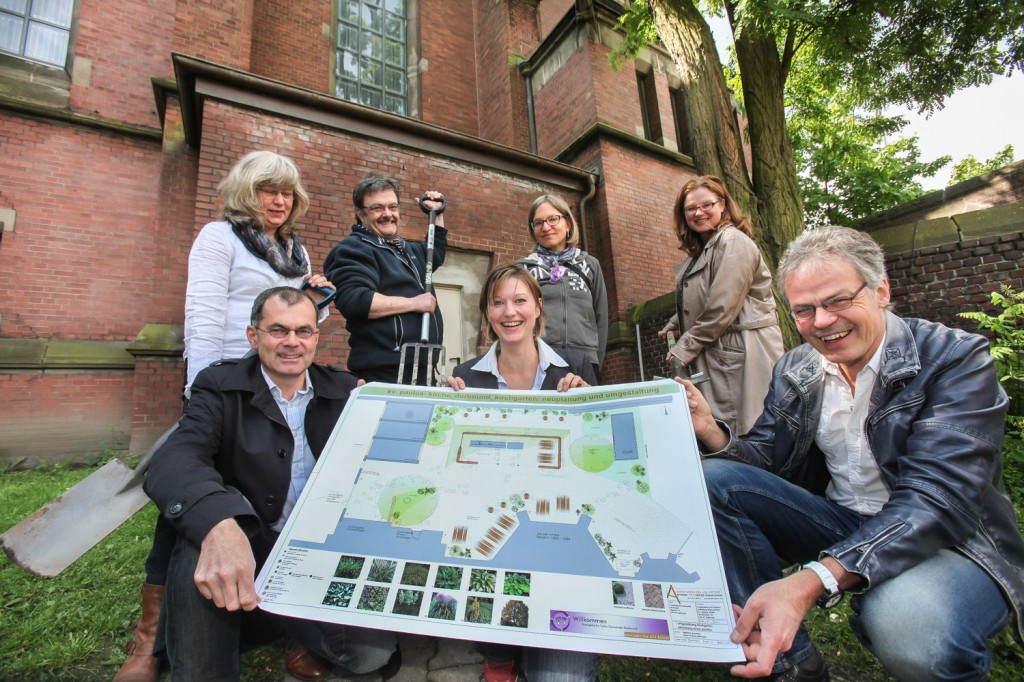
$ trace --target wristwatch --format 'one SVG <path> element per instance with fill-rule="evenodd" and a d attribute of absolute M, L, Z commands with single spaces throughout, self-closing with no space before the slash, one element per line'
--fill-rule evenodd
<path fill-rule="evenodd" d="M 835 606 L 843 600 L 844 593 L 832 573 L 822 564 L 816 561 L 812 561 L 803 565 L 802 568 L 812 570 L 819 578 L 823 584 L 825 593 L 817 599 L 817 606 L 824 609 L 829 609 Z"/>

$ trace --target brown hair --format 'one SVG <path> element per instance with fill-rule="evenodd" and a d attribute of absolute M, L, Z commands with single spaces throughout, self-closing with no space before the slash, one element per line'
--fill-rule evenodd
<path fill-rule="evenodd" d="M 518 279 L 524 282 L 537 303 L 541 307 L 540 314 L 535 324 L 534 337 L 542 337 L 545 330 L 545 318 L 542 304 L 543 298 L 540 286 L 534 278 L 524 267 L 514 264 L 506 264 L 494 268 L 488 275 L 483 285 L 479 303 L 479 307 L 484 320 L 489 320 L 487 314 L 489 305 L 496 291 L 511 279 Z M 487 341 L 491 341 L 495 335 L 488 321 L 487 334 Z"/>
<path fill-rule="evenodd" d="M 729 222 L 747 236 L 752 238 L 751 220 L 743 212 L 737 203 L 730 195 L 723 181 L 716 176 L 704 175 L 690 180 L 683 186 L 678 195 L 673 209 L 674 227 L 680 242 L 679 249 L 691 256 L 695 256 L 700 253 L 703 248 L 703 243 L 699 235 L 691 230 L 687 224 L 685 212 L 685 202 L 688 194 L 702 187 L 709 190 L 721 198 L 725 203 L 721 221 L 715 229 Z"/>

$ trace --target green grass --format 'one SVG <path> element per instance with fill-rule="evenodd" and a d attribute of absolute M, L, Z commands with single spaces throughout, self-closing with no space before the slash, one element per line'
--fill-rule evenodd
<path fill-rule="evenodd" d="M 0 554 L 0 682 L 31 680 L 35 682 L 110 680 L 123 659 L 125 643 L 131 639 L 139 610 L 138 590 L 156 516 L 155 507 L 149 505 L 55 578 L 37 578 L 13 564 L 4 554 Z M 846 602 L 830 612 L 814 609 L 807 619 L 811 635 L 827 660 L 836 681 L 891 682 L 871 654 L 857 642 L 846 622 L 849 612 Z M 74 469 L 59 465 L 42 469 L 0 472 L 0 532 L 7 529 L 96 469 L 93 467 Z M 702 682 L 734 679 L 725 666 L 626 657 L 600 656 L 598 678 L 604 682 Z M 246 653 L 242 660 L 242 679 L 248 682 L 278 682 L 285 676 L 281 648 L 275 644 Z M 1007 443 L 1007 486 L 1013 498 L 1019 522 L 1024 522 L 1024 440 L 1018 432 Z M 991 680 L 1015 679 L 1024 665 L 1024 653 L 1006 630 L 993 641 L 995 659 Z"/>

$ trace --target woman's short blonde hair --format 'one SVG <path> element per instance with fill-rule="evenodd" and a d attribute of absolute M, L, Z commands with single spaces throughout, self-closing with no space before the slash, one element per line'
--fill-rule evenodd
<path fill-rule="evenodd" d="M 251 221 L 256 228 L 264 229 L 263 208 L 258 189 L 292 190 L 294 199 L 291 213 L 277 231 L 277 237 L 282 240 L 289 238 L 295 230 L 297 221 L 304 215 L 309 206 L 309 198 L 301 182 L 299 171 L 291 159 L 271 151 L 253 151 L 241 158 L 218 186 L 217 190 L 223 204 L 222 213 L 225 219 L 237 221 Z"/>
<path fill-rule="evenodd" d="M 487 342 L 491 341 L 497 337 L 489 321 L 487 313 L 490 303 L 498 289 L 511 279 L 519 279 L 524 283 L 540 307 L 540 314 L 535 324 L 534 337 L 542 337 L 545 330 L 545 316 L 543 310 L 543 298 L 539 284 L 525 268 L 516 264 L 506 264 L 494 268 L 488 275 L 484 283 L 479 303 L 479 307 L 483 320 L 487 321 Z"/>
<path fill-rule="evenodd" d="M 555 195 L 541 195 L 534 200 L 528 214 L 528 226 L 529 232 L 534 241 L 537 241 L 534 233 L 533 222 L 537 211 L 542 204 L 547 203 L 551 204 L 557 211 L 565 217 L 569 224 L 566 240 L 566 246 L 569 247 L 577 245 L 579 241 L 579 228 L 567 202 L 559 196 Z"/>
<path fill-rule="evenodd" d="M 680 242 L 679 249 L 694 257 L 701 252 L 704 244 L 699 235 L 690 229 L 686 220 L 685 209 L 686 196 L 702 186 L 721 198 L 725 202 L 721 221 L 715 229 L 726 223 L 731 223 L 748 237 L 752 238 L 751 220 L 743 212 L 736 201 L 730 195 L 724 183 L 720 178 L 710 175 L 704 175 L 690 180 L 683 186 L 678 195 L 673 209 L 674 227 Z"/>

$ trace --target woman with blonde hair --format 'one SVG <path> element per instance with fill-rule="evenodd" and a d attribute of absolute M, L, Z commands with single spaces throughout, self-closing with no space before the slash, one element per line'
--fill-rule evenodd
<path fill-rule="evenodd" d="M 676 267 L 676 313 L 659 334 L 678 331 L 682 334 L 669 352 L 668 361 L 678 361 L 683 377 L 693 380 L 710 405 L 714 416 L 728 424 L 737 436 L 746 434 L 761 413 L 773 368 L 784 350 L 772 288 L 771 274 L 752 236 L 751 223 L 718 177 L 706 175 L 688 181 L 680 191 L 674 206 L 675 230 L 682 250 L 689 257 Z"/>
<path fill-rule="evenodd" d="M 571 349 L 553 349 L 541 339 L 545 330 L 544 304 L 538 282 L 521 265 L 498 266 L 490 272 L 483 286 L 479 306 L 488 329 L 488 338 L 496 339 L 487 353 L 457 366 L 447 380 L 449 387 L 460 390 L 467 388 L 565 391 L 596 384 L 591 363 L 582 353 Z M 478 643 L 477 648 L 484 657 L 482 682 L 508 682 L 520 679 L 521 669 L 529 680 L 559 680 L 565 682 L 593 682 L 596 676 L 596 655 L 591 653 L 492 643 Z"/>
<path fill-rule="evenodd" d="M 218 360 L 242 358 L 250 349 L 246 334 L 253 302 L 262 291 L 277 286 L 300 287 L 305 282 L 316 289 L 335 288 L 323 275 L 311 273 L 310 260 L 296 233 L 297 222 L 310 206 L 297 167 L 289 158 L 270 151 L 254 151 L 239 159 L 218 187 L 223 219 L 205 225 L 196 237 L 189 255 L 184 331 L 186 377 L 184 393 L 187 400 L 193 380 L 199 372 Z M 157 623 L 161 608 L 168 565 L 177 535 L 169 522 L 158 516 L 151 550 L 145 564 L 146 576 L 142 588 L 142 611 L 128 655 L 113 682 L 154 682 L 158 679 L 161 659 L 153 654 Z M 319 679 L 331 669 L 298 643 L 288 645 L 285 665 L 291 674 L 304 679 Z M 321 321 L 329 314 L 322 301 L 319 315 Z"/>

